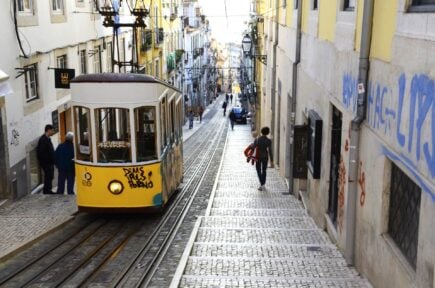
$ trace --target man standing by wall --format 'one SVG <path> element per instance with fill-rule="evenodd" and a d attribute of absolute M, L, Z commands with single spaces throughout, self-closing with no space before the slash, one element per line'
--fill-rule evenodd
<path fill-rule="evenodd" d="M 54 129 L 52 125 L 48 124 L 45 127 L 45 132 L 40 138 L 38 142 L 37 149 L 37 156 L 40 166 L 44 173 L 44 181 L 43 194 L 52 194 L 52 181 L 54 177 L 54 167 L 55 161 L 54 148 L 50 138 L 54 133 Z"/>

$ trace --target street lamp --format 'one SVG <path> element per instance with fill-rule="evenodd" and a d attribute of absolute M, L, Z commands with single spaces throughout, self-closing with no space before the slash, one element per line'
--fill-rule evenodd
<path fill-rule="evenodd" d="M 252 39 L 250 35 L 248 34 L 246 34 L 243 39 L 242 42 L 242 48 L 244 55 L 248 56 L 252 58 L 256 58 L 262 63 L 265 65 L 267 65 L 267 56 L 265 55 L 261 55 L 253 53 L 252 52 Z"/>

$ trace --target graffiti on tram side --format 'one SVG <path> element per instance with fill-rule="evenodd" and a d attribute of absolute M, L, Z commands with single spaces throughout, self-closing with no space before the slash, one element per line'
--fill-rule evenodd
<path fill-rule="evenodd" d="M 125 176 L 129 184 L 130 188 L 134 189 L 137 188 L 141 188 L 150 189 L 154 187 L 153 183 L 151 179 L 152 175 L 152 174 L 151 170 L 146 176 L 145 174 L 144 167 L 135 167 L 131 168 L 123 168 L 124 172 L 124 176 Z"/>
<path fill-rule="evenodd" d="M 367 89 L 368 98 L 367 109 L 367 122 L 373 129 L 386 136 L 396 143 L 403 161 L 411 161 L 411 167 L 417 167 L 422 160 L 431 178 L 435 177 L 435 80 L 424 74 L 416 74 L 410 77 L 402 73 L 398 78 L 396 86 L 391 87 L 375 81 L 371 81 Z M 348 73 L 343 74 L 343 82 L 342 101 L 345 107 L 350 111 L 355 112 L 356 108 L 358 92 L 357 91 L 357 79 Z"/>

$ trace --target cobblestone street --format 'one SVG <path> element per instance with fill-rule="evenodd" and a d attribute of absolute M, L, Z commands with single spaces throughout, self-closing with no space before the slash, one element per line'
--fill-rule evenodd
<path fill-rule="evenodd" d="M 252 140 L 249 125 L 237 125 L 234 131 L 229 131 L 223 162 L 205 217 L 199 218 L 170 287 L 371 287 L 367 281 L 359 276 L 355 269 L 348 267 L 343 257 L 324 232 L 317 228 L 313 220 L 306 213 L 300 201 L 288 193 L 287 186 L 274 169 L 268 169 L 268 176 L 266 184 L 266 191 L 258 191 L 258 182 L 255 167 L 248 164 L 243 156 L 243 150 Z"/>

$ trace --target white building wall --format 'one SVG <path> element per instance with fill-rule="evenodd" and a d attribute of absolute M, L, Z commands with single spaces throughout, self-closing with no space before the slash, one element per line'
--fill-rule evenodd
<path fill-rule="evenodd" d="M 63 54 L 67 54 L 67 68 L 75 69 L 75 75 L 80 74 L 80 59 L 79 50 L 86 48 L 89 53 L 98 42 L 103 50 L 103 38 L 111 39 L 112 29 L 102 27 L 102 18 L 97 14 L 90 13 L 92 2 L 85 1 L 83 6 L 76 6 L 76 1 L 64 1 L 65 7 L 65 21 L 54 23 L 50 13 L 50 2 L 34 1 L 37 12 L 32 26 L 22 25 L 17 27 L 24 50 L 28 58 L 23 57 L 19 48 L 13 21 L 12 5 L 9 1 L 5 1 L 0 4 L 2 28 L 0 34 L 3 40 L 8 45 L 3 45 L 0 57 L 0 68 L 11 76 L 9 81 L 14 93 L 5 97 L 6 122 L 8 139 L 9 166 L 11 170 L 10 181 L 16 183 L 10 197 L 22 196 L 30 191 L 29 152 L 35 148 L 38 139 L 43 133 L 45 124 L 52 124 L 52 112 L 66 108 L 71 95 L 68 89 L 54 89 L 54 71 L 48 68 L 57 68 L 56 58 Z M 39 99 L 27 102 L 25 98 L 25 81 L 24 76 L 16 78 L 17 73 L 16 69 L 32 63 L 38 63 L 38 88 Z M 93 73 L 93 57 L 87 56 L 87 63 L 88 73 Z M 102 51 L 102 71 L 106 71 L 106 51 Z M 52 139 L 55 148 L 61 136 L 57 134 Z M 129 31 L 121 31 L 120 38 L 126 37 L 129 41 Z M 122 16 L 121 21 L 126 20 L 126 16 Z M 131 53 L 126 51 L 128 59 Z"/>

